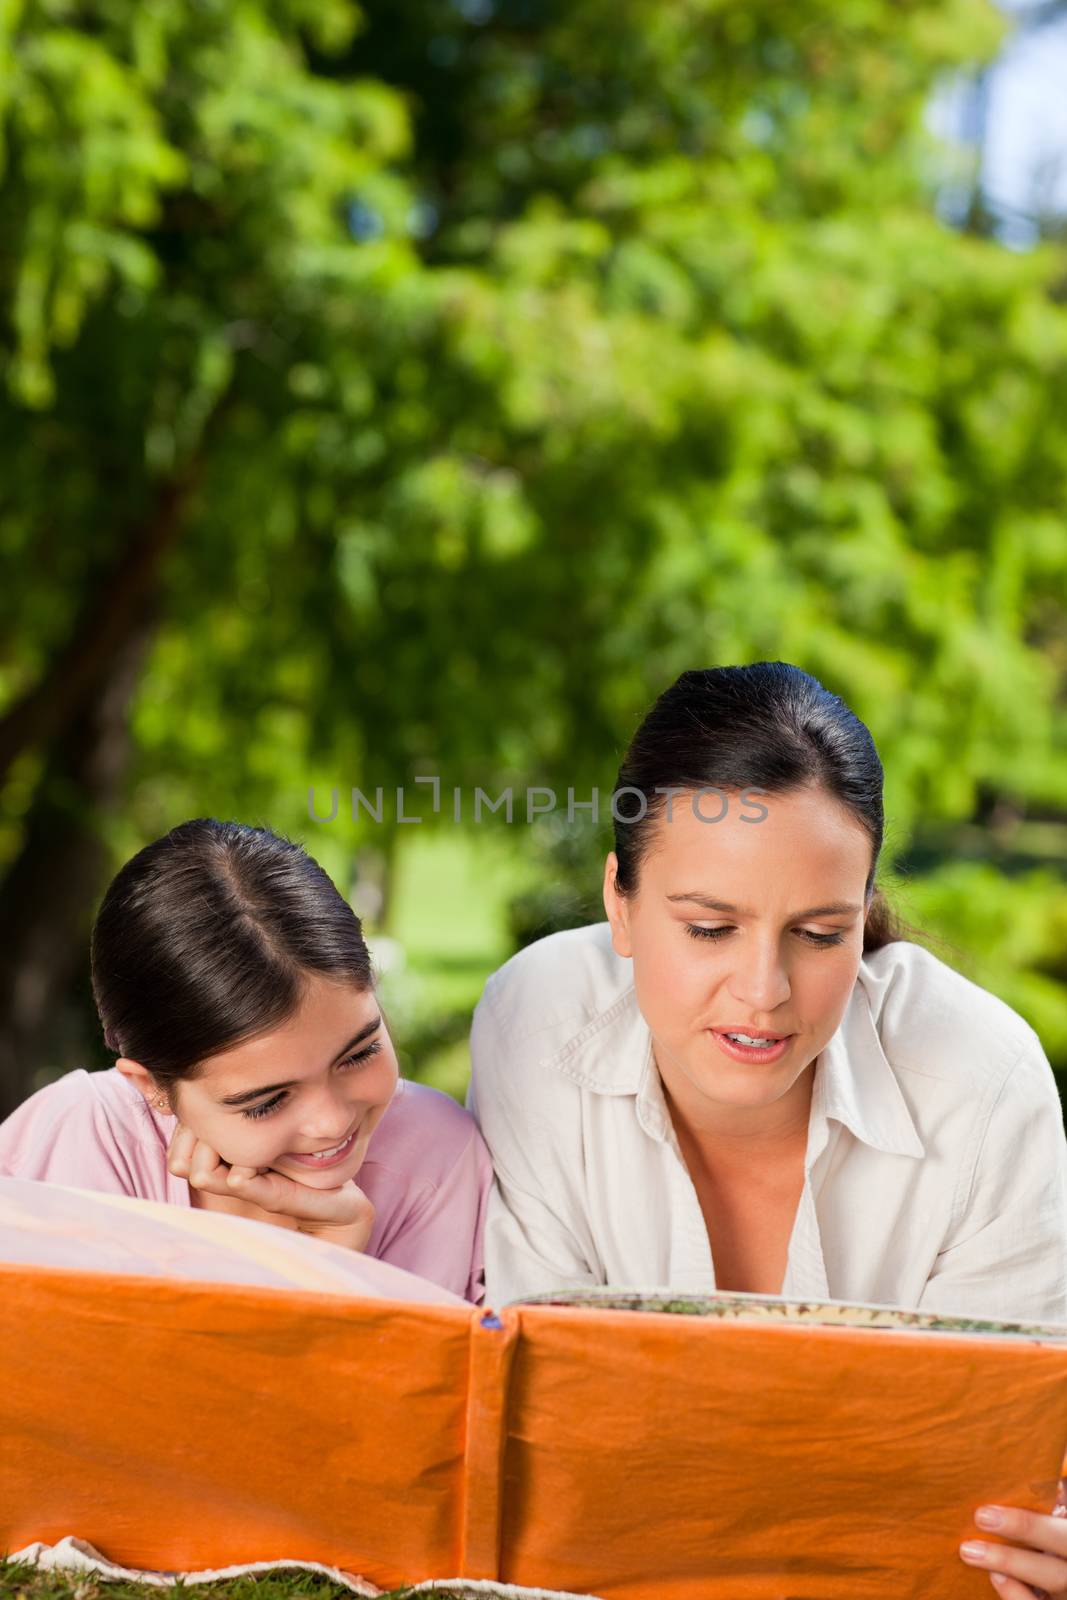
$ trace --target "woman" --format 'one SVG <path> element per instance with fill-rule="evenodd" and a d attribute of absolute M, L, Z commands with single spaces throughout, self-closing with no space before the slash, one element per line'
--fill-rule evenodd
<path fill-rule="evenodd" d="M 0 1173 L 233 1213 L 322 1238 L 395 1264 L 479 1303 L 483 1297 L 482 1232 L 492 1169 L 470 1114 L 438 1090 L 400 1079 L 393 1046 L 374 993 L 373 974 L 359 921 L 323 870 L 298 846 L 264 829 L 201 818 L 183 824 L 139 852 L 120 870 L 104 897 L 92 934 L 92 982 L 106 1043 L 119 1057 L 108 1072 L 73 1071 L 34 1094 L 0 1126 Z"/>
<path fill-rule="evenodd" d="M 562 1286 L 609 1284 L 708 1292 L 720 1288 L 808 1299 L 844 1299 L 995 1318 L 1067 1321 L 1067 1150 L 1055 1081 L 1037 1035 L 1011 1008 L 902 935 L 874 881 L 883 838 L 882 767 L 867 727 L 811 676 L 783 662 L 685 672 L 657 701 L 636 733 L 618 774 L 613 807 L 615 847 L 605 861 L 605 923 L 554 934 L 521 951 L 490 978 L 474 1019 L 469 1102 L 490 1148 L 496 1177 L 486 1228 L 486 1278 L 491 1304 Z M 1037 1519 L 1043 1539 L 1062 1531 L 1049 1517 Z"/>

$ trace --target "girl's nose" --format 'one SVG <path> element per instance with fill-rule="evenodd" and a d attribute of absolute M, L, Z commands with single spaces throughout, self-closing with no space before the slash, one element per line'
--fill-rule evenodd
<path fill-rule="evenodd" d="M 341 1098 L 337 1090 L 326 1092 L 313 1103 L 309 1100 L 300 1131 L 304 1138 L 328 1145 L 332 1142 L 340 1142 L 349 1133 L 356 1118 L 356 1107 Z"/>

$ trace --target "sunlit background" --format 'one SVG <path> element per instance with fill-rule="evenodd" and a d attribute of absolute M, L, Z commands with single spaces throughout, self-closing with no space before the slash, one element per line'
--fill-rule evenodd
<path fill-rule="evenodd" d="M 886 892 L 938 953 L 1024 1013 L 1067 1075 L 1067 5 L 1040 0 L 1001 11 L 980 0 L 404 0 L 198 0 L 33 0 L 0 12 L 0 604 L 0 1114 L 71 1067 L 109 1065 L 88 994 L 88 926 L 112 871 L 139 846 L 193 815 L 261 822 L 306 843 L 365 919 L 405 1070 L 463 1096 L 470 1015 L 486 975 L 523 942 L 598 917 L 606 800 L 626 741 L 653 697 L 684 668 L 782 658 L 810 670 L 868 722 L 887 768 Z M 473 815 L 476 788 L 493 800 L 511 786 L 516 812 Z M 557 810 L 526 822 L 526 789 L 554 790 Z M 351 807 L 352 788 L 381 801 L 381 822 Z M 602 794 L 601 826 L 565 805 Z"/>

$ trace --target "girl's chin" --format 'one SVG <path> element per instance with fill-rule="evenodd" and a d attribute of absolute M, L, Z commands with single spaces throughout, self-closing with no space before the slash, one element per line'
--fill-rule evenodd
<path fill-rule="evenodd" d="M 364 1149 L 358 1143 L 345 1158 L 334 1166 L 324 1167 L 314 1167 L 280 1157 L 271 1164 L 273 1169 L 279 1171 L 282 1175 L 303 1183 L 310 1187 L 337 1187 L 354 1176 L 363 1162 Z"/>

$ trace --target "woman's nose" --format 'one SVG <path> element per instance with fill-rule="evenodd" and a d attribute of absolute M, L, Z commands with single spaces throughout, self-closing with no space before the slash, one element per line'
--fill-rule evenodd
<path fill-rule="evenodd" d="M 753 941 L 747 951 L 739 952 L 727 983 L 731 995 L 742 1006 L 766 1016 L 790 997 L 790 984 L 787 969 L 782 959 L 777 941 Z"/>

